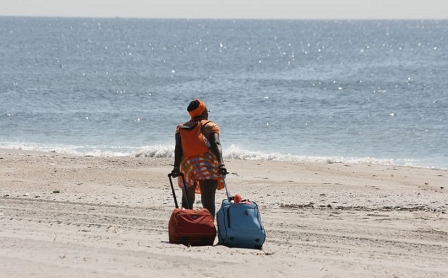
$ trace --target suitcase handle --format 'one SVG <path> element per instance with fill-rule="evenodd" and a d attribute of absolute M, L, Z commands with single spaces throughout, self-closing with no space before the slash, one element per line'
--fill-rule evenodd
<path fill-rule="evenodd" d="M 170 183 L 174 200 L 175 206 L 175 208 L 179 208 L 179 206 L 177 200 L 175 190 L 173 185 L 172 178 L 180 176 L 182 180 L 186 198 L 188 208 L 189 206 L 190 208 L 190 203 L 187 192 L 187 185 L 185 181 L 185 178 L 184 173 L 182 173 L 174 175 L 170 173 L 169 172 L 168 176 Z"/>
<path fill-rule="evenodd" d="M 229 202 L 232 200 L 233 200 L 233 196 L 231 196 L 230 191 L 228 189 L 226 182 L 226 175 L 223 175 L 223 179 L 224 187 L 226 191 L 227 198 Z"/>

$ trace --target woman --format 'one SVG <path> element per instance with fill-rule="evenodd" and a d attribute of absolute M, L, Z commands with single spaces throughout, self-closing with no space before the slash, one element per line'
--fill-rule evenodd
<path fill-rule="evenodd" d="M 179 176 L 182 172 L 185 177 L 185 181 L 187 185 L 187 190 L 184 190 L 182 179 L 179 177 L 178 184 L 183 189 L 182 200 L 182 207 L 192 209 L 195 198 L 195 193 L 201 194 L 201 200 L 203 207 L 209 210 L 213 217 L 215 216 L 215 197 L 216 189 L 224 189 L 224 177 L 227 173 L 222 156 L 222 149 L 220 141 L 220 131 L 218 125 L 207 119 L 209 113 L 203 101 L 197 99 L 189 103 L 187 110 L 191 118 L 188 122 L 177 126 L 175 136 L 176 145 L 174 167 L 171 173 L 174 176 Z M 187 206 L 186 194 L 188 194 L 189 202 Z"/>

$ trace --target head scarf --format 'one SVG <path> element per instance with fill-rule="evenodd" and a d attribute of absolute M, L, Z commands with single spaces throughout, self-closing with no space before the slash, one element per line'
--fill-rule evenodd
<path fill-rule="evenodd" d="M 195 100 L 199 102 L 199 106 L 193 110 L 188 112 L 192 119 L 193 118 L 197 117 L 201 115 L 202 115 L 206 108 L 205 103 L 198 99 Z"/>

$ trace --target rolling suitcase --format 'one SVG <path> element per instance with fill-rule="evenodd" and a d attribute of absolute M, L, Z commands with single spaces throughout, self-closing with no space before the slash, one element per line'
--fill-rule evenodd
<path fill-rule="evenodd" d="M 205 208 L 196 210 L 190 209 L 179 208 L 176 197 L 175 191 L 172 180 L 173 175 L 168 174 L 169 179 L 175 204 L 175 208 L 172 213 L 168 224 L 169 242 L 177 244 L 183 244 L 187 246 L 196 246 L 213 245 L 216 235 L 216 228 L 214 224 L 214 219 L 210 212 Z M 181 176 L 185 190 L 186 186 L 183 173 Z M 187 197 L 187 203 L 189 203 L 188 196 Z"/>
<path fill-rule="evenodd" d="M 264 243 L 266 236 L 265 230 L 261 222 L 260 213 L 257 205 L 255 202 L 247 200 L 238 200 L 235 203 L 236 195 L 231 198 L 227 185 L 225 185 L 227 198 L 222 201 L 221 207 L 218 211 L 217 214 L 218 236 L 219 244 L 229 247 L 249 248 L 256 249 L 261 249 Z"/>

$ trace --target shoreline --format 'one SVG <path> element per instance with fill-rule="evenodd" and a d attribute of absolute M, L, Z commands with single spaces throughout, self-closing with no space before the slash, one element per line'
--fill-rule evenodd
<path fill-rule="evenodd" d="M 375 165 L 420 168 L 442 170 L 448 170 L 448 166 L 421 165 L 413 164 L 419 160 L 409 159 L 378 158 L 372 157 L 352 157 L 330 156 L 308 156 L 277 153 L 264 153 L 257 151 L 244 150 L 231 146 L 223 152 L 227 155 L 223 156 L 225 160 L 242 160 L 247 161 L 251 160 L 258 161 L 275 161 L 305 163 L 322 163 L 326 164 L 339 163 L 354 164 Z M 31 146 L 33 147 L 18 146 L 10 148 L 6 147 L 0 147 L 1 153 L 29 152 L 30 153 L 49 153 L 81 157 L 97 157 L 101 158 L 108 157 L 110 158 L 115 157 L 169 158 L 173 156 L 174 146 L 159 146 L 132 147 L 122 148 L 115 152 L 104 151 L 99 151 L 95 149 L 91 152 L 84 150 L 81 152 L 76 150 L 76 147 L 69 148 L 57 147 L 43 147 Z"/>
<path fill-rule="evenodd" d="M 230 192 L 257 202 L 267 234 L 267 238 L 262 250 L 231 248 L 220 246 L 190 247 L 169 244 L 167 226 L 169 217 L 174 207 L 167 176 L 172 168 L 172 158 L 78 156 L 61 153 L 0 149 L 0 257 L 3 262 L 0 269 L 7 277 L 140 277 L 227 277 L 230 268 L 234 277 L 245 277 L 249 272 L 256 277 L 297 277 L 297 270 L 305 277 L 448 277 L 448 205 L 447 170 L 401 166 L 339 163 L 311 163 L 287 161 L 242 160 L 225 160 L 230 173 L 226 179 Z M 216 193 L 217 211 L 225 195 L 224 190 Z M 195 208 L 200 207 L 200 202 L 195 202 Z"/>

